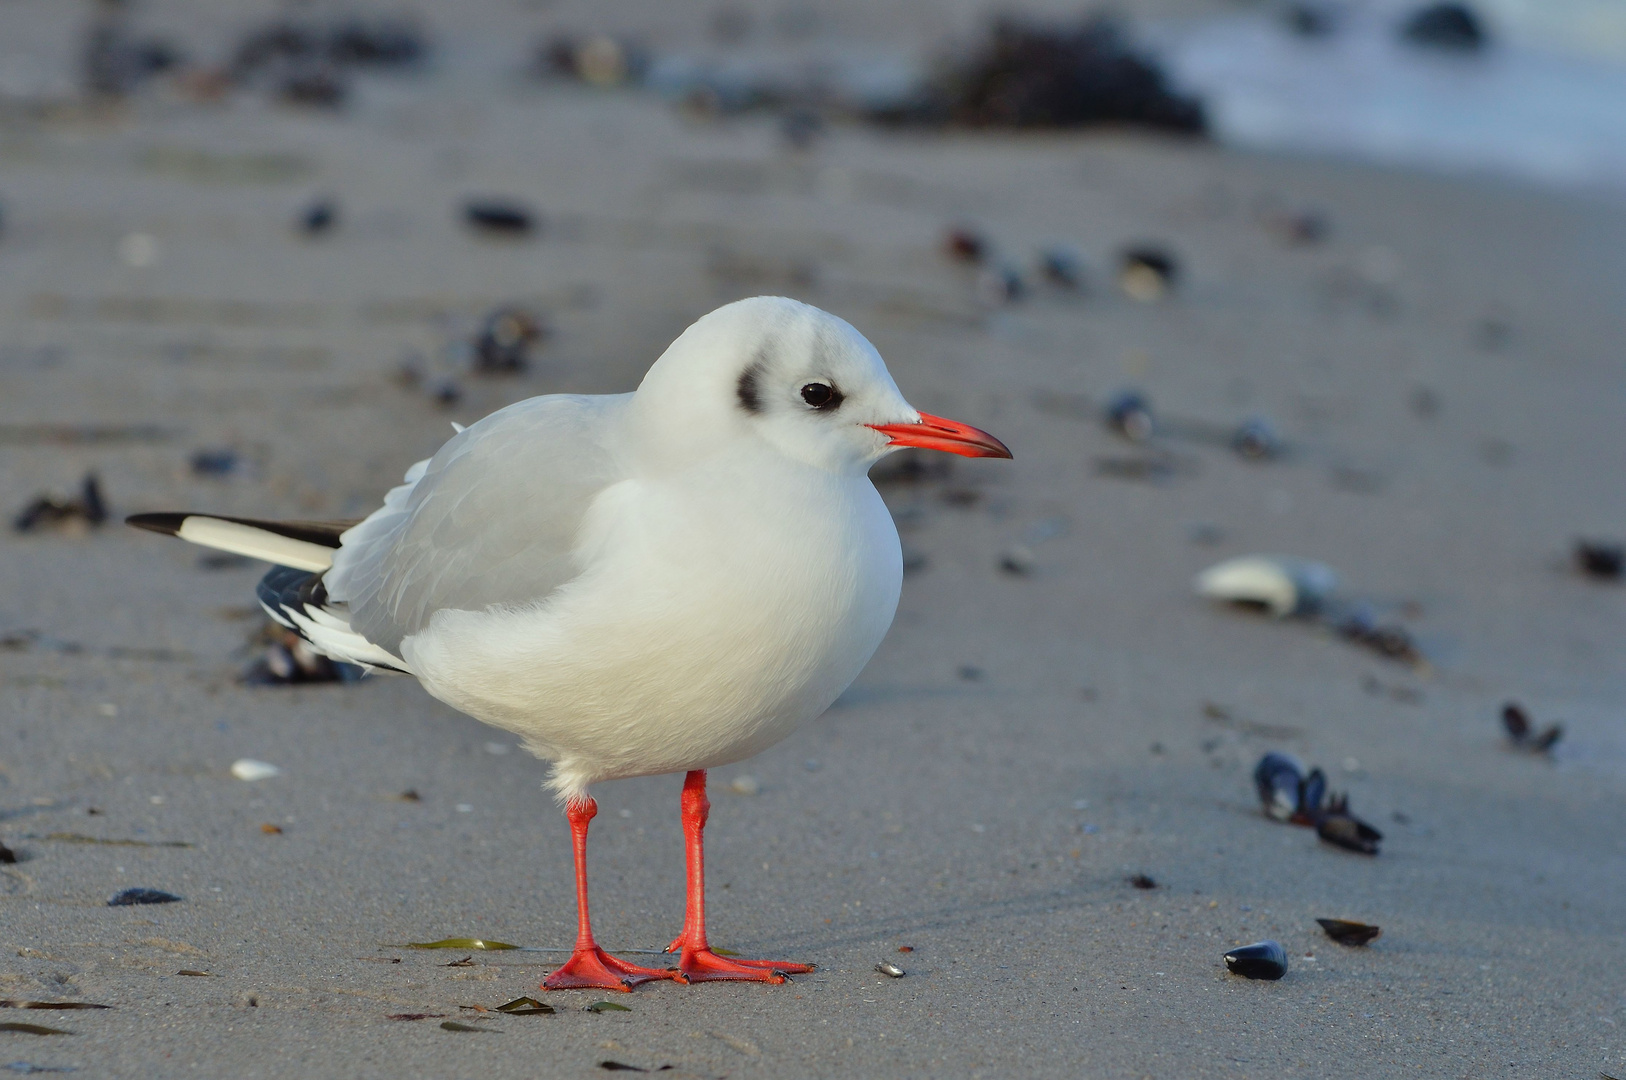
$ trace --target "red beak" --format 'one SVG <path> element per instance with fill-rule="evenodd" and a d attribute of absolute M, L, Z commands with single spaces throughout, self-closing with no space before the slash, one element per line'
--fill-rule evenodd
<path fill-rule="evenodd" d="M 1010 450 L 997 438 L 975 427 L 922 412 L 918 424 L 902 424 L 868 425 L 874 429 L 890 437 L 890 445 L 916 447 L 943 451 L 969 457 L 1013 458 Z"/>

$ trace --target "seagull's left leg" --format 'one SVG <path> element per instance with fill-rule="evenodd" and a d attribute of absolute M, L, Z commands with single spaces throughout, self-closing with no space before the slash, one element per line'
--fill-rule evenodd
<path fill-rule="evenodd" d="M 572 956 L 565 964 L 545 978 L 541 986 L 543 990 L 594 988 L 628 991 L 643 982 L 678 977 L 674 970 L 647 968 L 625 962 L 608 954 L 597 944 L 592 931 L 588 906 L 586 852 L 588 825 L 597 812 L 596 800 L 585 796 L 579 800 L 573 799 L 565 807 L 572 830 L 578 909 L 578 936 Z"/>
<path fill-rule="evenodd" d="M 687 773 L 681 798 L 683 824 L 686 838 L 687 892 L 686 914 L 683 931 L 667 948 L 666 952 L 681 952 L 678 973 L 685 981 L 741 980 L 783 983 L 786 975 L 812 972 L 813 965 L 780 961 L 744 960 L 720 956 L 709 947 L 705 925 L 703 832 L 708 818 L 710 805 L 706 795 L 706 774 L 704 770 L 694 770 Z"/>

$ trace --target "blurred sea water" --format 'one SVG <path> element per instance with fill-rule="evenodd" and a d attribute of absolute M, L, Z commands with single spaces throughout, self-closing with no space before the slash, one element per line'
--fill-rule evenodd
<path fill-rule="evenodd" d="M 1183 87 L 1204 95 L 1216 137 L 1234 146 L 1325 155 L 1460 174 L 1494 175 L 1565 188 L 1626 192 L 1626 0 L 1489 0 L 1471 5 L 1489 32 L 1489 45 L 1474 51 L 1419 47 L 1402 41 L 1398 29 L 1406 15 L 1424 5 L 1416 0 L 1350 0 L 1313 5 L 1328 13 L 1328 33 L 1310 36 L 1294 32 L 1278 7 L 1147 28 L 1147 36 Z"/>

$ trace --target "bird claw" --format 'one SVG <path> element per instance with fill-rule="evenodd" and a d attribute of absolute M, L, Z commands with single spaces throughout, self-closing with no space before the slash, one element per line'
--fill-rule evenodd
<path fill-rule="evenodd" d="M 635 987 L 645 982 L 675 978 L 678 974 L 675 969 L 657 969 L 641 967 L 615 958 L 596 945 L 588 948 L 579 948 L 566 963 L 543 980 L 541 990 L 554 990 L 596 988 L 629 992 Z"/>

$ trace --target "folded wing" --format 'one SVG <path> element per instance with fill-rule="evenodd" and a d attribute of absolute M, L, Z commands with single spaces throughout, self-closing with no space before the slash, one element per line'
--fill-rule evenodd
<path fill-rule="evenodd" d="M 347 531 L 323 580 L 329 602 L 347 605 L 349 629 L 396 657 L 403 639 L 425 628 L 437 610 L 472 610 L 539 600 L 581 572 L 572 554 L 583 518 L 596 495 L 624 476 L 608 437 L 631 396 L 554 395 L 519 401 L 459 433 L 426 462 L 416 465 L 376 512 Z"/>

